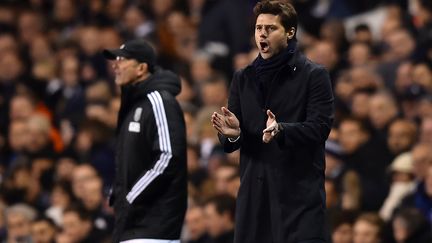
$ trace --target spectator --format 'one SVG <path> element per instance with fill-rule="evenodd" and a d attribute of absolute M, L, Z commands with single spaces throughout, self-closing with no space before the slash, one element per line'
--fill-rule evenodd
<path fill-rule="evenodd" d="M 408 195 L 404 198 L 402 202 L 401 207 L 413 207 L 417 208 L 426 219 L 430 223 L 432 223 L 432 164 L 428 164 L 425 169 L 425 175 L 424 180 L 420 181 L 417 185 L 415 190 L 412 194 Z"/>
<path fill-rule="evenodd" d="M 352 212 L 348 211 L 341 211 L 332 219 L 331 228 L 331 234 L 332 242 L 335 243 L 351 243 L 353 240 L 353 227 L 355 219 L 355 215 Z"/>
<path fill-rule="evenodd" d="M 387 145 L 390 151 L 394 155 L 398 155 L 402 153 L 410 150 L 414 145 L 416 141 L 417 137 L 417 128 L 416 124 L 406 119 L 395 119 L 390 125 L 388 131 L 387 141 Z"/>
<path fill-rule="evenodd" d="M 223 164 L 222 164 L 215 170 L 214 175 L 216 193 L 219 194 L 225 194 L 229 193 L 229 183 L 232 177 L 234 177 L 237 173 L 238 175 L 238 167 L 235 165 L 227 163 Z"/>
<path fill-rule="evenodd" d="M 63 215 L 63 220 L 62 231 L 67 238 L 73 243 L 83 243 L 102 242 L 104 239 L 102 235 L 98 230 L 94 228 L 90 214 L 84 209 L 80 207 L 76 206 L 72 206 L 64 210 Z"/>
<path fill-rule="evenodd" d="M 188 238 L 189 239 L 185 242 L 188 243 L 206 243 L 208 239 L 208 236 L 206 226 L 206 221 L 203 207 L 199 205 L 194 205 L 189 207 L 186 213 L 185 221 L 185 225 Z"/>
<path fill-rule="evenodd" d="M 5 214 L 7 230 L 7 238 L 6 242 L 9 243 L 27 242 L 31 242 L 31 225 L 32 221 L 36 218 L 36 211 L 31 207 L 25 204 L 16 204 L 6 208 Z"/>
<path fill-rule="evenodd" d="M 361 121 L 352 118 L 349 118 L 342 120 L 339 130 L 340 136 L 339 134 L 340 143 L 346 154 L 346 161 L 348 168 L 352 169 L 359 175 L 362 194 L 361 199 L 360 209 L 365 210 L 378 210 L 384 200 L 388 190 L 388 186 L 386 180 L 382 175 L 385 173 L 387 165 L 391 162 L 391 156 L 386 150 L 385 144 L 382 144 L 380 140 L 372 139 L 370 133 Z"/>
<path fill-rule="evenodd" d="M 395 99 L 391 93 L 387 91 L 380 91 L 380 92 L 373 94 L 370 99 L 369 104 L 369 118 L 372 126 L 381 138 L 385 138 L 387 135 L 387 131 L 388 127 L 393 120 L 397 118 L 398 112 L 398 108 Z"/>
<path fill-rule="evenodd" d="M 415 189 L 415 184 L 413 170 L 413 164 L 412 157 L 411 153 L 407 152 L 396 157 L 390 166 L 390 171 L 392 180 L 389 193 L 382 206 L 379 212 L 381 218 L 386 221 L 390 220 L 393 213 L 394 209 L 398 207 L 404 197 L 412 193 Z"/>
<path fill-rule="evenodd" d="M 32 242 L 37 243 L 54 243 L 55 241 L 55 236 L 57 232 L 57 227 L 52 219 L 44 217 L 38 217 L 32 222 L 31 229 L 31 234 Z"/>
<path fill-rule="evenodd" d="M 233 242 L 234 236 L 234 226 L 235 204 L 235 199 L 231 196 L 224 194 L 222 194 L 209 199 L 206 203 L 204 208 L 206 217 L 206 221 L 207 231 L 210 238 L 208 243 L 226 243 Z"/>
<path fill-rule="evenodd" d="M 425 177 L 427 169 L 429 164 L 432 164 L 432 145 L 428 143 L 422 143 L 420 142 L 413 147 L 412 152 L 413 166 L 415 178 L 417 182 L 418 182 L 422 181 Z"/>
<path fill-rule="evenodd" d="M 382 232 L 384 223 L 377 214 L 371 213 L 364 213 L 359 216 L 356 220 L 353 228 L 354 230 L 353 243 L 378 243 L 382 241 Z"/>
<path fill-rule="evenodd" d="M 394 217 L 392 223 L 393 235 L 395 242 L 400 243 L 428 242 L 432 241 L 432 237 L 430 231 L 430 226 L 424 217 L 417 209 L 413 208 L 405 208 L 397 212 Z"/>

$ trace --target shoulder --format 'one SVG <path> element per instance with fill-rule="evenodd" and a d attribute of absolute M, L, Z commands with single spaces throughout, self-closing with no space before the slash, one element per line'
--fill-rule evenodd
<path fill-rule="evenodd" d="M 310 72 L 313 73 L 319 73 L 324 74 L 328 73 L 327 69 L 322 65 L 314 62 L 304 56 L 304 68 Z"/>

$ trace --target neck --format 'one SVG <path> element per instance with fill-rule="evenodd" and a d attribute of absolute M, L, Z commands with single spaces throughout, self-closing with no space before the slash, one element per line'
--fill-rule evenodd
<path fill-rule="evenodd" d="M 145 81 L 147 79 L 151 76 L 151 73 L 145 73 L 145 74 L 138 76 L 137 77 L 132 83 L 133 84 L 134 84 Z"/>

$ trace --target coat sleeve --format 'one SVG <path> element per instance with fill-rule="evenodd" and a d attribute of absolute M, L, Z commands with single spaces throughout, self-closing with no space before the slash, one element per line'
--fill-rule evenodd
<path fill-rule="evenodd" d="M 333 119 L 334 106 L 333 104 L 334 100 L 329 76 L 327 71 L 323 68 L 317 68 L 312 71 L 308 85 L 306 109 L 306 117 L 305 121 L 292 123 L 282 122 L 278 123 L 281 130 L 276 139 L 278 143 L 281 147 L 289 147 L 293 146 L 324 143 L 330 132 Z"/>
<path fill-rule="evenodd" d="M 161 187 L 168 177 L 171 170 L 167 170 L 167 166 L 171 168 L 177 166 L 175 161 L 182 158 L 185 160 L 185 147 L 186 141 L 184 135 L 178 135 L 181 133 L 185 133 L 184 125 L 181 114 L 175 107 L 173 102 L 162 100 L 162 96 L 157 90 L 147 95 L 152 107 L 152 115 L 145 122 L 149 124 L 142 124 L 154 131 L 149 131 L 152 147 L 152 153 L 155 154 L 152 167 L 141 174 L 138 179 L 133 185 L 127 195 L 126 198 L 130 204 L 136 201 L 140 201 L 149 192 L 153 191 L 157 187 Z M 170 115 L 168 120 L 167 118 L 167 114 L 180 114 L 177 116 Z"/>
<path fill-rule="evenodd" d="M 241 108 L 240 100 L 238 92 L 238 86 L 240 78 L 242 72 L 241 71 L 237 71 L 234 75 L 234 76 L 231 83 L 229 96 L 228 103 L 228 109 L 235 114 L 235 115 L 240 122 L 240 128 L 242 127 Z M 219 140 L 223 146 L 225 152 L 230 153 L 240 148 L 243 138 L 242 134 L 240 134 L 240 138 L 236 141 L 234 142 L 230 142 L 226 137 L 219 133 L 218 136 Z"/>

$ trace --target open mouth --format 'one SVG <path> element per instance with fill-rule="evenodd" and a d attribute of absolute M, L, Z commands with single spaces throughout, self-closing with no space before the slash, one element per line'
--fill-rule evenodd
<path fill-rule="evenodd" d="M 260 43 L 260 48 L 262 52 L 267 52 L 269 50 L 269 46 L 267 42 L 260 42 L 259 45 Z"/>

